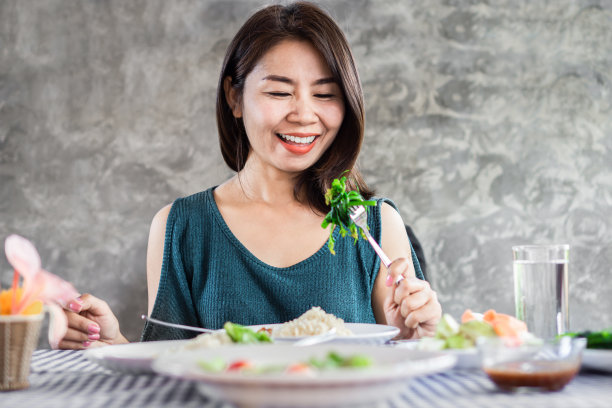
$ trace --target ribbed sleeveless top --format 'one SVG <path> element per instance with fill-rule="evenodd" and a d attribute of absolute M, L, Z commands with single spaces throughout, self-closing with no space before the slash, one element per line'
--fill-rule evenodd
<path fill-rule="evenodd" d="M 330 253 L 326 243 L 310 257 L 292 266 L 281 268 L 269 265 L 255 257 L 233 234 L 224 220 L 214 200 L 214 187 L 199 193 L 178 199 L 173 203 L 167 219 L 162 268 L 157 296 L 151 316 L 165 321 L 214 329 L 220 328 L 228 321 L 245 325 L 281 323 L 294 319 L 312 307 L 317 306 L 349 322 L 375 323 L 371 302 L 371 294 L 381 262 L 366 240 L 361 239 L 354 245 L 352 237 L 340 237 L 338 228 L 334 231 L 336 256 Z M 146 323 L 142 336 L 142 341 L 192 338 L 198 333 Z M 378 199 L 376 207 L 369 207 L 368 222 L 373 237 L 379 242 L 381 234 L 381 205 L 384 201 L 396 206 L 388 199 Z M 415 253 L 412 249 L 412 258 L 418 278 L 423 276 Z"/>

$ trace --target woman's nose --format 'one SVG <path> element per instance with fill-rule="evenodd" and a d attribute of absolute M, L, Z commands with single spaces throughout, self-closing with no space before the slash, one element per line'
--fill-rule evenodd
<path fill-rule="evenodd" d="M 303 124 L 307 124 L 315 122 L 318 120 L 315 110 L 313 106 L 313 101 L 309 98 L 303 97 L 299 97 L 294 99 L 292 109 L 288 116 L 288 120 L 296 122 Z"/>

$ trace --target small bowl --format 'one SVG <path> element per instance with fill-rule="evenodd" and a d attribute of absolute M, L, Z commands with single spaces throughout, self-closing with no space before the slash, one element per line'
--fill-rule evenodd
<path fill-rule="evenodd" d="M 482 368 L 491 380 L 500 388 L 504 390 L 514 390 L 526 387 L 549 391 L 558 391 L 564 388 L 574 377 L 580 369 L 582 352 L 586 345 L 585 339 L 577 338 L 562 337 L 559 339 L 543 341 L 538 344 L 518 344 L 517 339 L 503 338 L 484 338 L 479 340 L 478 345 Z"/>

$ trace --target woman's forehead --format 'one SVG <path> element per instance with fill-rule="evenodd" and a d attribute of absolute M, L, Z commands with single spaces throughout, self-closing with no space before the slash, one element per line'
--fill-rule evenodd
<path fill-rule="evenodd" d="M 285 77 L 295 81 L 295 75 L 303 78 L 308 77 L 315 81 L 325 78 L 332 78 L 331 70 L 327 63 L 319 51 L 309 41 L 291 40 L 284 40 L 266 51 L 255 65 L 250 75 L 253 74 L 262 80 L 267 77 Z"/>

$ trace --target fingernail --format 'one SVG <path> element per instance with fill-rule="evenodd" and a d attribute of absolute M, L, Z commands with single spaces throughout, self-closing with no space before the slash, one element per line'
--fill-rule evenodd
<path fill-rule="evenodd" d="M 90 334 L 96 334 L 100 332 L 100 327 L 96 324 L 92 323 L 88 325 L 87 329 Z"/>
<path fill-rule="evenodd" d="M 82 342 L 83 347 L 87 348 L 88 347 L 92 344 L 91 343 L 90 341 L 86 341 Z"/>
<path fill-rule="evenodd" d="M 391 274 L 388 274 L 386 280 L 386 286 L 388 286 L 388 287 L 392 285 L 393 279 Z"/>
<path fill-rule="evenodd" d="M 100 334 L 96 333 L 92 334 L 89 334 L 88 337 L 89 340 L 99 340 L 100 338 Z"/>
<path fill-rule="evenodd" d="M 75 301 L 71 301 L 69 304 L 69 307 L 71 311 L 76 312 L 80 312 L 82 305 L 79 303 Z"/>

